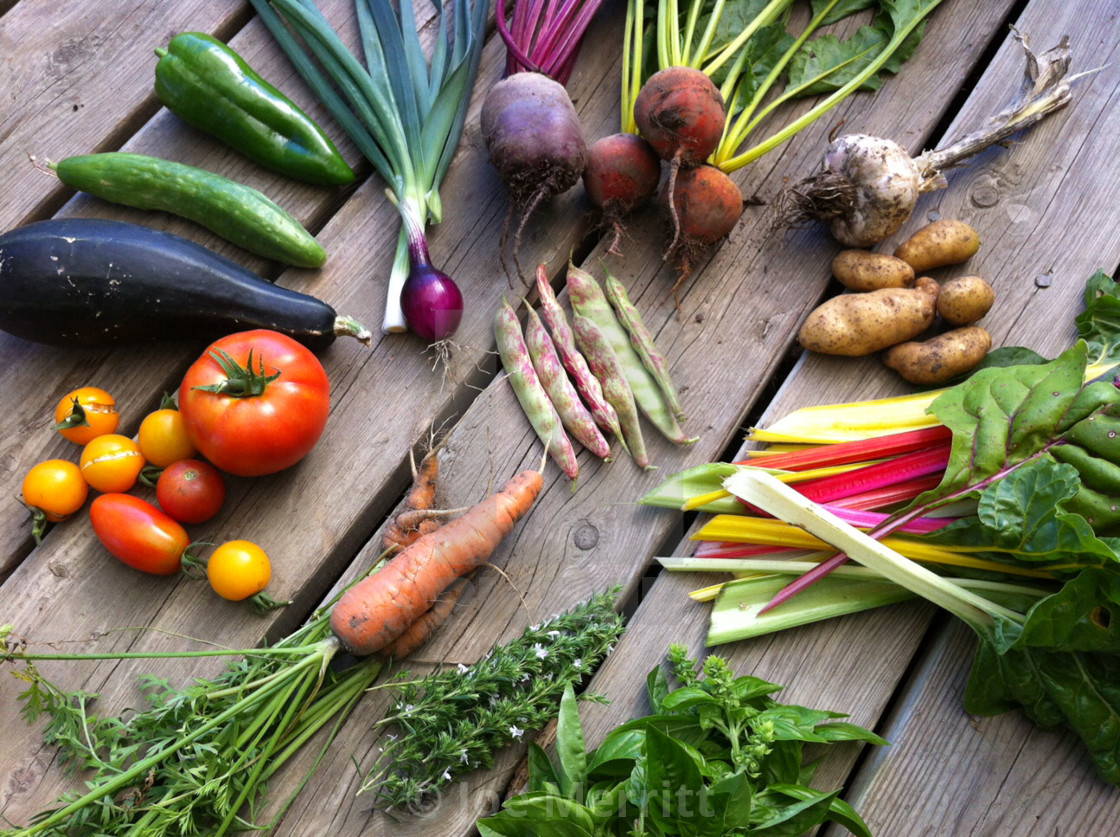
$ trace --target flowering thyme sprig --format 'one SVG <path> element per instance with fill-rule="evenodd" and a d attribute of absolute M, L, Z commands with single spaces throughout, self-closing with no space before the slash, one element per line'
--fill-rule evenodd
<path fill-rule="evenodd" d="M 399 728 L 362 784 L 361 792 L 375 790 L 380 802 L 390 809 L 415 804 L 466 772 L 491 766 L 499 749 L 544 726 L 555 714 L 566 685 L 577 683 L 603 660 L 623 632 L 623 621 L 614 609 L 616 589 L 598 595 L 540 625 L 529 626 L 520 637 L 495 648 L 473 666 L 446 667 L 424 678 L 391 684 L 398 692 L 393 712 L 378 723 Z"/>

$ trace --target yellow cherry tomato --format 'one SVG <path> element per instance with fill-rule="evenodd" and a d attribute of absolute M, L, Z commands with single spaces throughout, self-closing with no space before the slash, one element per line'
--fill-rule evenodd
<path fill-rule="evenodd" d="M 22 484 L 23 501 L 30 507 L 41 510 L 52 522 L 63 520 L 81 508 L 88 496 L 88 486 L 77 464 L 68 460 L 50 459 L 33 466 L 26 475 Z"/>
<path fill-rule="evenodd" d="M 83 445 L 101 435 L 113 433 L 117 430 L 120 418 L 114 397 L 105 390 L 95 387 L 83 387 L 72 391 L 62 398 L 55 410 L 55 428 L 68 440 Z"/>
<path fill-rule="evenodd" d="M 219 596 L 232 601 L 241 601 L 260 593 L 268 584 L 271 579 L 271 566 L 267 555 L 261 547 L 247 540 L 233 540 L 224 543 L 214 550 L 207 562 L 207 573 L 210 584 Z"/>
<path fill-rule="evenodd" d="M 81 473 L 92 488 L 104 493 L 121 493 L 129 491 L 135 484 L 144 465 L 145 461 L 137 443 L 131 439 L 119 434 L 105 434 L 92 439 L 84 448 L 80 460 Z"/>
<path fill-rule="evenodd" d="M 162 468 L 182 460 L 190 459 L 196 456 L 197 450 L 189 439 L 184 421 L 178 409 L 172 408 L 161 408 L 147 415 L 141 423 L 137 436 L 139 448 L 147 463 Z"/>

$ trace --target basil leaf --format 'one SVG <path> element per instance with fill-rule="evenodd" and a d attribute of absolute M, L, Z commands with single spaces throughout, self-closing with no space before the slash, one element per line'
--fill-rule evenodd
<path fill-rule="evenodd" d="M 646 785 L 649 801 L 648 811 L 651 821 L 663 827 L 671 833 L 679 833 L 679 824 L 697 821 L 701 815 L 701 796 L 707 792 L 696 756 L 681 743 L 652 726 L 647 732 L 645 745 Z"/>
<path fill-rule="evenodd" d="M 573 688 L 570 684 L 565 688 L 559 707 L 556 750 L 559 764 L 558 777 L 561 794 L 568 797 L 573 796 L 573 790 L 583 787 L 586 780 L 587 761 L 584 737 L 578 712 L 578 707 Z"/>
<path fill-rule="evenodd" d="M 534 742 L 529 742 L 527 756 L 529 771 L 529 791 L 543 791 L 551 789 L 555 792 L 559 792 L 559 779 L 552 761 L 542 747 Z"/>

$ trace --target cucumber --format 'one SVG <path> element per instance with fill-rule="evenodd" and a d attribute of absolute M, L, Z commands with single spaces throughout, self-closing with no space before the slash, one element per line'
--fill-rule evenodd
<path fill-rule="evenodd" d="M 97 154 L 73 156 L 48 165 L 65 185 L 108 201 L 139 209 L 165 211 L 195 222 L 250 252 L 291 265 L 308 268 L 319 267 L 326 262 L 327 252 L 294 217 L 258 190 L 203 169 L 149 156 L 124 152 L 106 152 Z"/>
<path fill-rule="evenodd" d="M 315 297 L 271 284 L 252 272 L 202 246 L 175 235 L 128 222 L 98 219 L 68 218 L 35 222 L 0 235 L 0 328 L 22 339 L 70 347 L 100 347 L 171 339 L 210 338 L 247 329 L 266 328 L 285 333 L 313 349 L 325 348 L 338 336 L 353 336 L 368 344 L 372 334 L 353 318 L 339 316 L 329 304 Z"/>

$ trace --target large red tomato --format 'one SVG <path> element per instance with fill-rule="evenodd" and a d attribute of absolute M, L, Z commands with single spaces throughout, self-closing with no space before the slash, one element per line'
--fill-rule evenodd
<path fill-rule="evenodd" d="M 262 329 L 232 334 L 215 341 L 187 371 L 179 392 L 179 407 L 192 443 L 205 458 L 227 473 L 242 476 L 256 476 L 276 472 L 297 463 L 314 447 L 323 432 L 329 413 L 329 379 L 320 362 L 310 350 L 284 334 Z"/>

